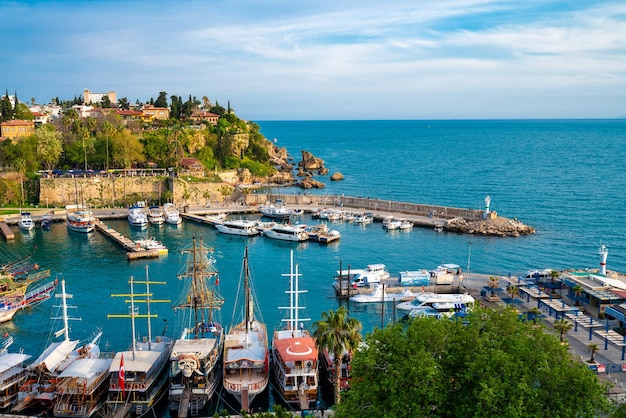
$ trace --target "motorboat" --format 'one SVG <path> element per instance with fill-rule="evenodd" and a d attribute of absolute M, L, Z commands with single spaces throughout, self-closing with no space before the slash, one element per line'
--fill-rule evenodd
<path fill-rule="evenodd" d="M 241 312 L 243 316 L 238 323 L 232 324 L 226 337 L 223 362 L 223 387 L 229 394 L 233 395 L 244 411 L 249 411 L 252 402 L 256 396 L 265 391 L 269 380 L 269 361 L 268 338 L 266 326 L 260 319 L 260 313 L 253 303 L 253 291 L 248 260 L 248 247 L 244 251 L 244 258 L 241 278 L 239 287 L 243 292 L 242 298 L 237 298 L 241 306 L 235 306 L 233 319 L 236 313 Z"/>
<path fill-rule="evenodd" d="M 433 316 L 439 319 L 442 318 L 450 317 L 458 313 L 463 313 L 467 312 L 467 308 L 474 302 L 461 303 L 449 302 L 444 302 L 424 303 L 409 312 L 409 317 L 429 316 Z"/>
<path fill-rule="evenodd" d="M 110 376 L 109 381 L 107 398 L 103 409 L 103 416 L 124 416 L 128 415 L 141 416 L 150 412 L 167 391 L 168 375 L 168 364 L 172 350 L 172 342 L 170 338 L 162 335 L 154 337 L 151 330 L 151 318 L 157 317 L 155 313 L 150 314 L 150 304 L 156 302 L 149 297 L 141 301 L 146 302 L 147 314 L 138 314 L 138 308 L 139 300 L 134 298 L 145 296 L 134 291 L 134 278 L 130 276 L 130 294 L 117 294 L 112 296 L 124 297 L 129 298 L 130 307 L 133 311 L 129 314 L 113 314 L 108 317 L 121 318 L 129 318 L 131 322 L 131 329 L 135 330 L 135 321 L 137 317 L 146 318 L 148 337 L 139 340 L 133 331 L 132 336 L 132 342 L 129 348 L 124 351 L 117 352 L 108 371 Z M 146 266 L 146 280 L 141 282 L 146 285 L 146 295 L 150 295 L 150 285 L 159 282 L 151 282 L 148 277 L 148 266 Z"/>
<path fill-rule="evenodd" d="M 373 216 L 369 214 L 364 213 L 356 216 L 353 221 L 354 224 L 371 224 L 373 221 Z"/>
<path fill-rule="evenodd" d="M 168 254 L 168 248 L 164 244 L 153 237 L 148 237 L 148 238 L 136 240 L 134 241 L 138 246 L 147 250 L 157 250 L 158 254 Z"/>
<path fill-rule="evenodd" d="M 278 224 L 265 232 L 264 235 L 270 238 L 282 240 L 293 241 L 305 241 L 309 239 L 309 236 L 306 230 L 306 225 L 296 224 L 298 225 L 288 224 Z"/>
<path fill-rule="evenodd" d="M 286 292 L 289 296 L 289 306 L 280 308 L 287 311 L 286 318 L 282 320 L 282 326 L 274 332 L 272 344 L 272 371 L 277 383 L 277 388 L 283 398 L 287 403 L 296 404 L 303 410 L 308 410 L 311 403 L 317 399 L 319 383 L 318 368 L 318 360 L 319 356 L 316 341 L 305 327 L 303 322 L 310 321 L 310 318 L 301 317 L 299 313 L 304 307 L 300 305 L 299 294 L 307 292 L 299 287 L 299 279 L 301 275 L 298 270 L 298 265 L 293 263 L 293 249 L 291 255 L 291 264 L 290 273 L 281 275 L 289 277 L 289 288 Z"/>
<path fill-rule="evenodd" d="M 263 216 L 275 219 L 283 220 L 287 219 L 294 214 L 294 211 L 287 208 L 281 199 L 276 199 L 275 205 L 270 203 L 260 206 L 259 209 Z"/>
<path fill-rule="evenodd" d="M 423 293 L 418 293 L 416 297 L 412 301 L 402 302 L 396 305 L 396 309 L 409 312 L 419 307 L 423 308 L 427 306 L 431 306 L 435 303 L 470 304 L 475 302 L 474 298 L 468 294 L 434 293 L 427 292 Z"/>
<path fill-rule="evenodd" d="M 410 221 L 406 220 L 401 220 L 399 228 L 401 230 L 409 230 L 413 228 L 414 227 L 414 223 Z"/>
<path fill-rule="evenodd" d="M 272 228 L 278 224 L 274 221 L 262 221 L 260 220 L 256 222 L 256 229 L 262 234 L 263 234 L 268 230 Z"/>
<path fill-rule="evenodd" d="M 317 225 L 311 226 L 307 228 L 307 232 L 310 240 L 316 241 L 322 243 L 329 243 L 341 239 L 341 234 L 338 230 L 330 229 L 326 223 L 322 223 Z"/>
<path fill-rule="evenodd" d="M 258 222 L 244 219 L 237 219 L 233 220 L 225 221 L 223 223 L 214 225 L 217 230 L 222 233 L 235 235 L 250 236 L 258 235 L 260 232 L 257 228 L 257 223 Z"/>
<path fill-rule="evenodd" d="M 91 210 L 85 208 L 80 204 L 66 205 L 66 222 L 69 229 L 75 232 L 84 233 L 91 233 L 95 228 L 95 218 Z"/>
<path fill-rule="evenodd" d="M 401 220 L 393 218 L 394 217 L 388 217 L 383 220 L 383 228 L 387 230 L 397 230 L 401 228 L 402 222 Z"/>
<path fill-rule="evenodd" d="M 386 265 L 381 263 L 369 264 L 365 269 L 357 269 L 337 271 L 337 276 L 335 277 L 337 281 L 345 280 L 349 281 L 351 286 L 361 287 L 362 286 L 367 286 L 373 283 L 378 283 L 382 280 L 390 277 L 390 272 L 386 269 Z"/>
<path fill-rule="evenodd" d="M 139 206 L 131 206 L 128 211 L 128 220 L 130 225 L 134 227 L 143 228 L 147 227 L 148 221 L 147 215 L 143 207 Z"/>
<path fill-rule="evenodd" d="M 203 245 L 202 241 L 194 236 L 191 246 L 180 251 L 184 258 L 178 278 L 185 286 L 174 309 L 183 312 L 183 332 L 180 338 L 175 341 L 170 360 L 169 409 L 177 412 L 178 417 L 187 416 L 189 411 L 195 416 L 209 402 L 222 378 L 221 360 L 224 347 L 224 332 L 221 322 L 220 312 L 224 299 L 218 290 L 219 283 L 213 248 Z"/>
<path fill-rule="evenodd" d="M 18 219 L 18 224 L 19 228 L 25 231 L 30 231 L 35 228 L 35 224 L 32 219 L 30 212 L 21 212 L 21 216 L 19 220 Z"/>
<path fill-rule="evenodd" d="M 163 210 L 165 213 L 165 222 L 169 224 L 177 225 L 182 222 L 182 218 L 180 217 L 180 213 L 177 207 L 173 204 L 168 202 L 163 205 Z"/>
<path fill-rule="evenodd" d="M 372 292 L 353 295 L 348 299 L 352 302 L 360 303 L 391 302 L 402 300 L 411 300 L 415 298 L 415 294 L 407 289 L 402 292 L 392 293 L 388 293 L 383 285 L 375 283 Z"/>
<path fill-rule="evenodd" d="M 44 230 L 47 230 L 51 229 L 52 223 L 52 219 L 50 214 L 47 213 L 43 215 L 41 221 L 41 225 Z"/>
<path fill-rule="evenodd" d="M 164 224 L 166 219 L 164 211 L 161 207 L 157 206 L 150 206 L 147 215 L 149 223 L 153 225 L 159 226 Z"/>

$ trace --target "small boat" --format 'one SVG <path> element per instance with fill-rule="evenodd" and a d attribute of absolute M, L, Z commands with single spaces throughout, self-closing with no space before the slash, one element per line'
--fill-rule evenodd
<path fill-rule="evenodd" d="M 157 240 L 153 237 L 148 237 L 148 238 L 136 240 L 134 241 L 138 246 L 143 248 L 147 250 L 157 250 L 159 254 L 168 254 L 168 248 L 161 242 Z"/>
<path fill-rule="evenodd" d="M 214 225 L 219 232 L 226 234 L 248 236 L 252 236 L 257 235 L 261 232 L 257 228 L 257 222 L 249 220 L 243 219 L 238 219 L 234 220 L 224 221 L 223 223 Z"/>
<path fill-rule="evenodd" d="M 135 317 L 147 318 L 147 328 L 148 336 L 139 341 L 133 331 L 131 345 L 127 350 L 116 353 L 109 369 L 110 376 L 107 399 L 100 415 L 104 417 L 122 417 L 129 414 L 139 416 L 150 412 L 167 390 L 168 376 L 168 364 L 172 349 L 172 341 L 168 337 L 162 336 L 153 337 L 151 329 L 151 318 L 156 318 L 156 314 L 150 313 L 150 304 L 157 301 L 151 300 L 150 285 L 158 282 L 151 282 L 148 277 L 148 266 L 146 266 L 146 280 L 138 283 L 147 285 L 145 294 L 135 293 L 134 289 L 135 283 L 134 277 L 130 277 L 130 294 L 117 294 L 112 296 L 129 298 L 131 314 L 109 314 L 108 318 L 131 318 L 131 328 L 135 330 Z M 147 314 L 138 314 L 138 305 L 140 301 L 137 297 L 142 298 L 141 302 L 146 302 Z M 157 302 L 169 302 L 164 299 Z"/>
<path fill-rule="evenodd" d="M 406 220 L 401 220 L 399 228 L 401 230 L 409 230 L 413 228 L 414 226 L 413 222 Z"/>
<path fill-rule="evenodd" d="M 164 224 L 166 219 L 164 210 L 161 207 L 157 206 L 150 206 L 148 210 L 148 214 L 147 215 L 149 223 L 153 225 L 159 226 Z"/>
<path fill-rule="evenodd" d="M 434 230 L 437 232 L 443 232 L 444 230 L 444 225 L 442 224 L 438 224 L 434 226 Z"/>
<path fill-rule="evenodd" d="M 394 217 L 388 217 L 383 220 L 383 228 L 387 230 L 396 230 L 400 229 L 402 222 L 401 220 L 393 218 Z"/>
<path fill-rule="evenodd" d="M 163 210 L 165 213 L 165 222 L 169 224 L 177 225 L 182 222 L 178 208 L 173 204 L 168 202 L 163 205 Z"/>
<path fill-rule="evenodd" d="M 41 221 L 41 225 L 44 230 L 50 230 L 52 225 L 52 219 L 50 214 L 47 213 L 43 215 Z"/>
<path fill-rule="evenodd" d="M 307 232 L 310 240 L 319 242 L 324 243 L 329 243 L 341 239 L 341 234 L 338 230 L 330 229 L 327 224 L 324 223 L 313 226 L 307 228 Z"/>
<path fill-rule="evenodd" d="M 185 314 L 182 319 L 184 327 L 182 336 L 175 341 L 170 361 L 169 410 L 177 412 L 178 418 L 186 417 L 190 411 L 194 417 L 209 402 L 222 378 L 221 360 L 224 347 L 224 335 L 220 312 L 224 300 L 217 288 L 219 284 L 218 271 L 215 266 L 214 249 L 206 246 L 194 236 L 191 247 L 182 250 L 185 260 L 178 278 L 184 282 L 185 290 L 180 293 L 181 297 L 179 303 L 174 306 L 174 310 L 180 310 Z"/>
<path fill-rule="evenodd" d="M 75 232 L 84 233 L 91 233 L 95 228 L 95 218 L 92 212 L 79 204 L 74 205 L 66 205 L 66 222 L 69 229 Z"/>
<path fill-rule="evenodd" d="M 378 303 L 385 302 L 408 301 L 413 300 L 417 295 L 406 288 L 403 292 L 388 293 L 383 285 L 375 283 L 372 292 L 354 295 L 349 298 L 351 302 L 362 303 Z"/>
<path fill-rule="evenodd" d="M 209 215 L 205 216 L 205 218 L 208 222 L 209 223 L 215 226 L 223 223 L 227 220 L 228 216 L 228 214 L 224 213 L 217 213 L 219 214 Z"/>
<path fill-rule="evenodd" d="M 129 208 L 128 213 L 128 220 L 130 225 L 134 227 L 143 228 L 147 227 L 148 223 L 148 219 L 143 207 L 134 205 Z"/>
<path fill-rule="evenodd" d="M 287 219 L 294 214 L 294 211 L 286 208 L 281 198 L 276 200 L 275 204 L 271 204 L 261 205 L 259 209 L 262 215 L 270 218 L 283 220 Z"/>
<path fill-rule="evenodd" d="M 409 312 L 409 317 L 429 316 L 433 316 L 439 319 L 450 317 L 459 313 L 465 313 L 470 305 L 474 303 L 473 298 L 472 300 L 467 302 L 437 302 L 429 303 L 425 302 Z"/>
<path fill-rule="evenodd" d="M 232 325 L 226 337 L 223 364 L 224 371 L 223 378 L 223 386 L 226 391 L 235 397 L 244 411 L 250 410 L 250 406 L 256 396 L 264 391 L 267 387 L 269 379 L 269 362 L 268 339 L 266 326 L 260 319 L 260 313 L 253 303 L 253 288 L 248 261 L 248 248 L 245 247 L 243 265 L 239 288 L 243 290 L 242 300 L 237 298 L 234 313 L 244 312 L 240 322 Z"/>
<path fill-rule="evenodd" d="M 308 240 L 309 236 L 306 230 L 306 225 L 278 224 L 265 232 L 264 235 L 270 238 L 282 240 L 293 241 L 304 241 Z"/>
<path fill-rule="evenodd" d="M 25 231 L 30 231 L 35 228 L 35 224 L 32 219 L 30 212 L 21 212 L 21 216 L 19 220 L 18 219 L 18 224 L 19 228 Z"/>
<path fill-rule="evenodd" d="M 357 269 L 337 271 L 336 282 L 344 280 L 349 281 L 352 287 L 356 286 L 357 287 L 367 286 L 374 283 L 378 283 L 382 280 L 390 277 L 390 272 L 386 269 L 386 265 L 381 263 L 367 265 L 366 269 Z"/>
<path fill-rule="evenodd" d="M 260 221 L 260 220 L 256 222 L 256 229 L 262 234 L 263 234 L 268 230 L 272 228 L 277 225 L 277 223 L 273 221 Z"/>
<path fill-rule="evenodd" d="M 297 404 L 301 410 L 308 410 L 311 402 L 317 400 L 319 382 L 318 371 L 318 360 L 319 356 L 316 341 L 304 326 L 304 321 L 310 321 L 310 318 L 303 318 L 298 315 L 302 307 L 299 301 L 299 294 L 307 292 L 299 288 L 299 279 L 301 275 L 298 270 L 298 264 L 294 266 L 292 249 L 291 254 L 291 263 L 290 274 L 282 274 L 289 277 L 289 290 L 285 291 L 289 296 L 290 305 L 281 309 L 287 310 L 287 318 L 282 320 L 284 326 L 274 332 L 272 344 L 272 370 L 278 384 L 278 389 L 283 399 L 288 403 Z"/>
<path fill-rule="evenodd" d="M 466 304 L 465 305 L 474 303 L 474 298 L 468 294 L 422 293 L 418 293 L 413 301 L 406 302 L 402 302 L 396 305 L 396 309 L 409 312 L 419 307 L 421 309 L 428 306 L 432 307 L 434 303 Z"/>
<path fill-rule="evenodd" d="M 353 221 L 354 224 L 371 224 L 373 221 L 373 216 L 369 214 L 364 213 L 356 216 Z"/>

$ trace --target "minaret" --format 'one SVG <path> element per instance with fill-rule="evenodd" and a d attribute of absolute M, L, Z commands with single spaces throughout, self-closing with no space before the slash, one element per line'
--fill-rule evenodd
<path fill-rule="evenodd" d="M 603 275 L 606 275 L 606 262 L 608 254 L 608 250 L 604 244 L 602 244 L 598 251 L 598 253 L 600 256 L 600 266 L 599 273 Z"/>

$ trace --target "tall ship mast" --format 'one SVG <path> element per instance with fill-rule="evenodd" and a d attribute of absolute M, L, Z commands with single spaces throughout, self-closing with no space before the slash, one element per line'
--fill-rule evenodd
<path fill-rule="evenodd" d="M 201 238 L 197 239 L 194 234 L 190 247 L 181 250 L 181 269 L 177 276 L 182 283 L 185 289 L 181 294 L 181 298 L 173 308 L 182 312 L 183 329 L 181 337 L 175 341 L 170 361 L 169 407 L 171 411 L 177 411 L 178 417 L 197 416 L 199 411 L 204 408 L 214 394 L 216 388 L 222 377 L 222 371 L 220 366 L 224 341 L 224 332 L 221 323 L 220 309 L 225 301 L 218 290 L 219 282 L 218 270 L 215 265 L 214 249 L 204 245 Z"/>

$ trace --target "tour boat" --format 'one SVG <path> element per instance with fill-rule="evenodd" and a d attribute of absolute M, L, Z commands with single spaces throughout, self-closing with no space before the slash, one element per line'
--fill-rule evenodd
<path fill-rule="evenodd" d="M 252 402 L 256 396 L 264 391 L 268 385 L 269 369 L 268 337 L 266 327 L 260 318 L 260 313 L 253 303 L 253 291 L 248 262 L 248 249 L 245 247 L 241 281 L 239 288 L 243 290 L 243 295 L 239 295 L 235 304 L 235 313 L 244 312 L 240 323 L 232 324 L 225 341 L 223 365 L 224 369 L 223 380 L 223 386 L 228 393 L 234 396 L 244 411 L 249 411 Z"/>
<path fill-rule="evenodd" d="M 292 249 L 290 273 L 282 276 L 289 276 L 289 288 L 286 292 L 289 296 L 290 306 L 278 308 L 288 310 L 287 318 L 282 320 L 283 326 L 274 332 L 272 344 L 272 370 L 277 383 L 277 388 L 285 402 L 297 404 L 301 410 L 308 410 L 311 402 L 317 400 L 319 382 L 318 373 L 318 351 L 315 340 L 304 326 L 304 321 L 310 321 L 310 318 L 299 317 L 299 311 L 304 308 L 299 303 L 299 295 L 307 291 L 299 289 L 299 279 L 301 275 L 298 270 L 298 264 L 294 266 Z"/>
<path fill-rule="evenodd" d="M 158 206 L 150 206 L 148 210 L 148 215 L 147 213 L 148 220 L 150 224 L 159 226 L 165 223 L 165 218 L 166 220 L 165 214 L 162 208 Z"/>
<path fill-rule="evenodd" d="M 169 302 L 169 300 L 151 300 L 150 285 L 159 283 L 150 281 L 148 277 L 148 266 L 146 266 L 146 281 L 136 281 L 130 276 L 130 294 L 113 294 L 115 296 L 128 298 L 130 314 L 108 314 L 109 318 L 131 318 L 132 340 L 131 346 L 127 350 L 116 353 L 109 369 L 110 376 L 107 399 L 100 415 L 107 417 L 122 417 L 129 414 L 141 416 L 151 411 L 158 401 L 166 393 L 168 380 L 168 363 L 172 349 L 172 340 L 165 336 L 152 336 L 151 319 L 158 316 L 150 313 L 150 303 L 155 302 Z M 136 317 L 147 318 L 147 336 L 138 342 L 134 331 Z M 146 284 L 146 292 L 142 294 L 134 291 L 135 283 Z M 137 304 L 145 301 L 147 312 L 140 315 Z"/>
<path fill-rule="evenodd" d="M 35 225 L 32 219 L 30 212 L 21 212 L 21 216 L 19 220 L 18 219 L 18 224 L 19 228 L 26 231 L 30 231 L 34 229 Z"/>
<path fill-rule="evenodd" d="M 275 219 L 287 219 L 294 214 L 294 211 L 287 208 L 285 206 L 281 199 L 276 199 L 275 204 L 271 204 L 261 205 L 259 209 L 263 216 Z"/>
<path fill-rule="evenodd" d="M 238 219 L 234 220 L 225 221 L 220 224 L 216 224 L 215 226 L 218 231 L 222 233 L 235 235 L 250 236 L 258 235 L 261 232 L 257 228 L 257 222 L 249 220 L 243 219 Z"/>
<path fill-rule="evenodd" d="M 51 215 L 47 213 L 43 215 L 41 221 L 41 225 L 44 230 L 48 230 L 51 229 L 52 221 Z"/>
<path fill-rule="evenodd" d="M 95 228 L 95 218 L 92 212 L 79 204 L 74 205 L 66 205 L 66 222 L 69 229 L 76 232 L 83 233 L 91 233 Z"/>
<path fill-rule="evenodd" d="M 173 308 L 182 311 L 183 331 L 182 336 L 175 341 L 170 361 L 169 410 L 176 411 L 179 418 L 186 417 L 189 413 L 194 417 L 209 402 L 222 378 L 221 360 L 224 346 L 224 335 L 220 312 L 224 300 L 217 288 L 219 284 L 218 271 L 215 266 L 214 250 L 204 244 L 194 236 L 190 247 L 181 251 L 185 259 L 177 278 L 184 283 L 185 290 L 180 293 L 180 300 Z"/>
<path fill-rule="evenodd" d="M 0 323 L 12 320 L 15 314 L 19 311 L 28 307 L 32 308 L 49 299 L 56 288 L 57 282 L 55 279 L 54 281 L 43 284 L 30 291 L 25 291 L 28 285 L 24 286 L 24 290 L 19 290 L 5 294 L 0 300 Z"/>
<path fill-rule="evenodd" d="M 309 236 L 306 230 L 306 225 L 278 224 L 277 225 L 268 230 L 265 231 L 264 235 L 270 238 L 282 240 L 293 241 L 304 241 L 308 240 Z"/>
<path fill-rule="evenodd" d="M 177 225 L 182 222 L 179 211 L 175 205 L 171 203 L 165 203 L 163 206 L 163 210 L 165 213 L 165 222 L 169 224 Z"/>
<path fill-rule="evenodd" d="M 19 353 L 9 353 L 8 348 L 13 342 L 13 337 L 6 332 L 2 343 L 0 353 L 0 409 L 8 410 L 17 400 L 19 388 L 26 380 L 28 376 L 28 371 L 24 364 L 31 356 L 20 351 Z"/>
<path fill-rule="evenodd" d="M 12 412 L 35 411 L 40 414 L 53 408 L 61 392 L 58 387 L 60 381 L 60 375 L 65 371 L 77 360 L 83 358 L 96 358 L 99 353 L 98 342 L 101 334 L 99 333 L 89 342 L 77 349 L 79 341 L 70 339 L 69 332 L 69 321 L 81 319 L 68 316 L 68 309 L 74 307 L 67 305 L 67 300 L 73 297 L 65 292 L 65 280 L 61 280 L 61 294 L 56 296 L 62 300 L 55 308 L 61 312 L 61 316 L 55 316 L 50 319 L 63 321 L 63 329 L 51 333 L 50 339 L 63 335 L 63 341 L 51 342 L 38 358 L 29 366 L 29 375 L 26 381 L 20 388 L 18 394 L 18 401 L 12 408 Z"/>
<path fill-rule="evenodd" d="M 134 227 L 143 228 L 147 227 L 148 221 L 147 215 L 143 207 L 139 206 L 131 206 L 128 211 L 128 220 L 130 225 Z"/>

